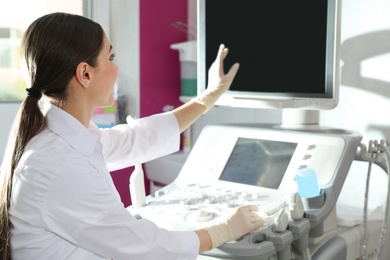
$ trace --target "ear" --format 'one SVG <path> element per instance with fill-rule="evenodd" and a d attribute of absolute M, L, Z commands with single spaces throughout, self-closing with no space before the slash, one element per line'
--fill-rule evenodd
<path fill-rule="evenodd" d="M 80 62 L 76 68 L 76 71 L 75 76 L 77 80 L 82 86 L 86 88 L 90 85 L 92 73 L 92 68 L 89 64 L 85 62 Z"/>

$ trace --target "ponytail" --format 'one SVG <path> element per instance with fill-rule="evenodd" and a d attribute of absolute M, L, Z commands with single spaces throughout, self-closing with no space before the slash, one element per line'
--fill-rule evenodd
<path fill-rule="evenodd" d="M 7 260 L 11 259 L 10 231 L 12 227 L 9 216 L 12 188 L 12 181 L 13 175 L 29 141 L 46 127 L 46 119 L 39 106 L 39 100 L 42 95 L 49 97 L 54 104 L 59 105 L 66 101 L 67 93 L 67 86 L 73 76 L 79 63 L 86 62 L 93 67 L 97 65 L 97 58 L 102 46 L 104 32 L 100 25 L 87 18 L 78 15 L 62 13 L 52 13 L 39 18 L 30 25 L 23 36 L 21 52 L 22 59 L 26 64 L 29 76 L 28 80 L 30 88 L 26 89 L 27 96 L 22 103 L 10 133 L 4 158 L 1 166 L 0 175 L 0 259 Z"/>
<path fill-rule="evenodd" d="M 10 236 L 10 225 L 8 213 L 9 209 L 12 187 L 12 179 L 15 168 L 18 164 L 28 142 L 44 128 L 46 121 L 39 107 L 38 100 L 39 99 L 27 96 L 21 105 L 15 122 L 17 126 L 11 131 L 7 145 L 6 152 L 12 151 L 12 156 L 9 161 L 5 158 L 2 166 L 1 175 L 1 193 L 0 216 L 0 243 L 1 247 L 0 256 L 1 259 L 11 259 Z"/>

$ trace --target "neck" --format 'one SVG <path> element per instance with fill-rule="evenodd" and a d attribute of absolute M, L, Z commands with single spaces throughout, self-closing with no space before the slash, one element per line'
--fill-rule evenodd
<path fill-rule="evenodd" d="M 75 102 L 73 99 L 72 101 L 66 102 L 64 104 L 61 108 L 68 113 L 74 117 L 79 121 L 87 128 L 89 124 L 93 114 L 95 108 L 91 106 L 85 102 Z"/>

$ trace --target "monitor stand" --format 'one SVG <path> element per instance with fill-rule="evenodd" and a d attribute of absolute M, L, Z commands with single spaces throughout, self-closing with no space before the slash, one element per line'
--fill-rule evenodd
<path fill-rule="evenodd" d="M 289 130 L 306 131 L 312 131 L 321 132 L 329 134 L 343 134 L 350 133 L 350 131 L 342 129 L 328 127 L 322 126 L 319 123 L 320 114 L 320 110 L 314 110 L 292 109 L 282 109 L 282 123 L 278 125 L 274 125 L 274 128 L 279 129 Z"/>
<path fill-rule="evenodd" d="M 313 110 L 291 109 L 283 109 L 282 114 L 282 122 L 280 126 L 282 128 L 302 130 L 313 130 L 318 129 L 320 128 L 319 123 L 319 111 L 317 110 Z"/>
<path fill-rule="evenodd" d="M 282 109 L 282 121 L 280 125 L 275 125 L 274 128 L 289 130 L 309 131 L 328 132 L 336 132 L 338 133 L 342 130 L 338 129 L 334 129 L 322 126 L 319 124 L 320 112 L 319 110 L 314 110 L 292 109 Z"/>

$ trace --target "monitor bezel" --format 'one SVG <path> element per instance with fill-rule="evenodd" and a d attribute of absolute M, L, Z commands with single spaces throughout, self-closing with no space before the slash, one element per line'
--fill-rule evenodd
<path fill-rule="evenodd" d="M 328 0 L 326 44 L 326 72 L 325 92 L 320 94 L 302 93 L 281 93 L 259 92 L 243 92 L 228 90 L 221 96 L 215 105 L 247 108 L 274 109 L 287 109 L 310 110 L 329 110 L 334 108 L 338 105 L 339 99 L 340 75 L 340 56 L 339 52 L 340 46 L 340 32 L 341 0 Z M 206 53 L 206 24 L 205 19 L 206 13 L 206 0 L 198 0 L 197 13 L 198 32 L 197 37 L 197 83 L 198 93 L 205 91 L 207 86 L 207 82 Z M 238 4 L 242 0 L 237 0 Z"/>

